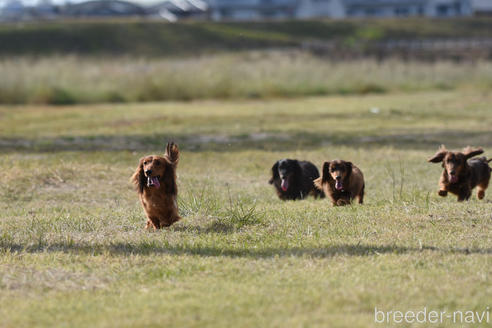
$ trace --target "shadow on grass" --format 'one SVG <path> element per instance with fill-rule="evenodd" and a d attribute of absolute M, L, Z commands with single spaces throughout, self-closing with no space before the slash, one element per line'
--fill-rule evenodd
<path fill-rule="evenodd" d="M 215 221 L 210 224 L 204 227 L 200 226 L 191 226 L 177 225 L 171 228 L 172 231 L 189 233 L 198 234 L 205 234 L 214 233 L 229 234 L 238 230 L 233 224 L 219 221 Z"/>
<path fill-rule="evenodd" d="M 108 135 L 40 137 L 35 139 L 21 138 L 0 138 L 0 152 L 22 152 L 26 153 L 39 152 L 86 151 L 130 151 L 153 152 L 163 148 L 167 140 L 173 140 L 179 144 L 182 150 L 194 152 L 208 151 L 229 152 L 248 150 L 285 151 L 303 149 L 307 150 L 327 146 L 345 146 L 359 148 L 363 147 L 367 148 L 387 146 L 404 149 L 429 149 L 434 150 L 439 145 L 444 143 L 450 148 L 460 148 L 470 145 L 486 147 L 492 147 L 492 131 L 483 130 L 479 131 L 448 130 L 429 133 L 407 133 L 378 135 L 369 133 L 364 135 L 351 133 L 313 133 L 309 132 L 244 134 L 240 135 L 191 135 L 187 134 L 177 135 L 156 134 L 148 135 L 124 135 L 112 136 Z"/>
<path fill-rule="evenodd" d="M 305 257 L 326 258 L 336 256 L 376 256 L 384 254 L 393 254 L 400 255 L 424 252 L 434 252 L 444 254 L 460 254 L 464 255 L 475 254 L 492 254 L 492 248 L 442 248 L 424 245 L 418 248 L 393 245 L 380 245 L 346 244 L 302 248 L 298 247 L 271 247 L 259 249 L 255 248 L 225 248 L 210 246 L 188 246 L 190 247 L 172 245 L 166 246 L 159 245 L 153 242 L 136 244 L 118 242 L 107 245 L 66 244 L 58 243 L 25 247 L 19 244 L 11 244 L 5 243 L 0 245 L 0 251 L 21 252 L 29 253 L 58 252 L 95 255 L 108 254 L 119 256 L 134 255 L 183 255 L 211 257 L 251 258 L 256 259 L 276 257 Z"/>

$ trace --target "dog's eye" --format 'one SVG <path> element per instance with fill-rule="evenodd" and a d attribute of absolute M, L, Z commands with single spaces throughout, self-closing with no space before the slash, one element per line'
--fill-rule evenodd
<path fill-rule="evenodd" d="M 160 165 L 160 162 L 159 161 L 155 161 L 155 165 L 158 166 Z"/>
<path fill-rule="evenodd" d="M 144 161 L 143 164 L 145 165 L 149 162 L 146 161 Z"/>

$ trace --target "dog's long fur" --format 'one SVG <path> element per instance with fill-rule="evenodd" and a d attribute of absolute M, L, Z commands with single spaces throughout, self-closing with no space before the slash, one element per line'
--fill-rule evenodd
<path fill-rule="evenodd" d="M 272 176 L 268 183 L 272 184 L 275 187 L 278 197 L 283 200 L 292 200 L 303 199 L 312 194 L 315 198 L 319 197 L 324 198 L 324 193 L 321 191 L 314 188 L 313 180 L 319 177 L 319 172 L 315 165 L 307 161 L 300 161 L 293 159 L 283 159 L 276 162 L 271 168 Z M 284 191 L 283 188 L 287 187 Z"/>
<path fill-rule="evenodd" d="M 458 201 L 469 200 L 473 188 L 478 187 L 477 195 L 478 199 L 483 199 L 490 180 L 492 170 L 488 164 L 492 159 L 487 160 L 485 157 L 473 158 L 475 156 L 483 153 L 483 148 L 477 148 L 467 147 L 461 152 L 449 152 L 443 144 L 432 157 L 428 159 L 428 162 L 437 163 L 441 162 L 444 169 L 439 180 L 439 189 L 438 194 L 443 197 L 447 196 L 448 191 L 458 196 L 457 197 Z"/>
<path fill-rule="evenodd" d="M 178 213 L 177 200 L 177 195 L 178 191 L 176 181 L 176 170 L 179 159 L 179 150 L 177 145 L 171 142 L 167 144 L 165 156 L 150 155 L 141 158 L 138 166 L 135 172 L 131 178 L 131 180 L 136 187 L 143 208 L 148 218 L 146 228 L 152 227 L 156 229 L 169 226 L 181 219 Z"/>
<path fill-rule="evenodd" d="M 359 204 L 363 203 L 365 184 L 363 175 L 360 169 L 350 162 L 338 160 L 324 162 L 322 172 L 322 176 L 314 181 L 315 187 L 324 191 L 324 193 L 330 197 L 334 206 L 341 206 L 350 204 L 355 197 L 358 197 Z"/>

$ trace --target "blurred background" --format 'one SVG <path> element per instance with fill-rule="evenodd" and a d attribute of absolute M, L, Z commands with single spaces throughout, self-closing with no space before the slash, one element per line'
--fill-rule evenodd
<path fill-rule="evenodd" d="M 298 19 L 317 18 L 323 17 L 334 18 L 361 17 L 407 17 L 414 16 L 437 17 L 463 17 L 487 15 L 492 14 L 492 2 L 488 0 L 231 0 L 136 0 L 130 1 L 116 0 L 1 0 L 1 20 L 10 21 L 41 19 L 55 19 L 77 17 L 116 17 L 131 16 L 176 21 L 182 19 L 195 19 L 219 21 L 224 20 Z"/>
<path fill-rule="evenodd" d="M 50 104 L 109 103 L 204 99 L 288 97 L 319 95 L 383 93 L 398 91 L 449 90 L 468 88 L 487 90 L 492 86 L 492 0 L 155 0 L 90 0 L 0 0 L 0 104 Z"/>

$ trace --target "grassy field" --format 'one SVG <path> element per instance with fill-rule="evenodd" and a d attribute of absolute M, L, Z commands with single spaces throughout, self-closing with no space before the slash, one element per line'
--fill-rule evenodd
<path fill-rule="evenodd" d="M 392 310 L 485 311 L 491 300 L 492 206 L 490 189 L 484 201 L 456 202 L 455 197 L 439 198 L 436 193 L 441 166 L 425 163 L 442 142 L 453 149 L 469 145 L 484 146 L 487 156 L 492 157 L 491 92 L 464 90 L 302 98 L 281 100 L 215 101 L 69 106 L 0 106 L 0 327 L 13 327 L 357 327 L 386 326 L 374 323 L 374 308 Z M 327 200 L 280 201 L 267 181 L 273 161 L 286 157 L 311 160 L 319 167 L 324 160 L 339 158 L 351 160 L 361 168 L 366 178 L 366 204 L 333 209 Z M 185 219 L 168 229 L 154 233 L 144 231 L 145 218 L 129 179 L 141 155 L 163 152 L 166 140 L 176 139 L 182 151 L 178 174 L 180 212 Z M 448 320 L 434 328 L 454 326 Z"/>
<path fill-rule="evenodd" d="M 301 51 L 274 51 L 270 50 L 214 55 L 181 59 L 159 58 L 97 58 L 74 56 L 60 56 L 35 58 L 25 57 L 15 57 L 0 59 L 0 69 L 2 76 L 0 83 L 0 104 L 53 104 L 142 102 L 170 100 L 221 99 L 249 99 L 322 95 L 384 93 L 432 90 L 476 89 L 486 91 L 492 88 L 492 61 L 463 62 L 458 65 L 454 62 L 444 61 L 430 63 L 395 60 L 378 61 L 369 59 L 361 59 L 353 61 L 333 61 Z"/>

